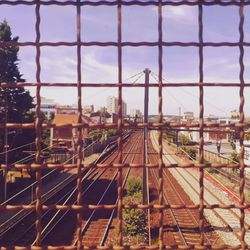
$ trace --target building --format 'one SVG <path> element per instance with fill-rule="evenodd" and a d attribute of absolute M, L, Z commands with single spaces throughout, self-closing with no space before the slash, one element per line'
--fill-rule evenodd
<path fill-rule="evenodd" d="M 130 117 L 133 118 L 135 117 L 142 118 L 143 116 L 142 112 L 138 109 L 131 109 L 130 112 Z"/>
<path fill-rule="evenodd" d="M 54 117 L 54 116 L 56 112 L 56 107 L 57 105 L 53 99 L 48 99 L 44 97 L 41 97 L 41 110 L 45 115 L 48 120 L 49 120 Z M 35 112 L 35 108 L 33 108 L 32 111 Z M 36 99 L 35 102 L 36 104 Z"/>
<path fill-rule="evenodd" d="M 118 98 L 117 98 L 113 96 L 109 96 L 107 99 L 107 112 L 110 114 L 118 114 Z M 127 105 L 123 100 L 122 105 L 122 116 L 125 117 L 126 117 L 127 111 Z"/>
<path fill-rule="evenodd" d="M 250 141 L 248 141 L 244 140 L 244 162 L 246 165 L 250 165 Z M 236 149 L 237 153 L 240 153 L 241 149 L 240 144 L 238 141 L 236 144 Z M 247 170 L 245 171 L 250 172 L 250 169 L 248 168 L 245 169 Z"/>
<path fill-rule="evenodd" d="M 240 112 L 238 110 L 234 110 L 230 112 L 229 117 L 232 119 L 239 119 L 240 117 Z"/>
<path fill-rule="evenodd" d="M 76 114 L 55 114 L 52 124 L 54 124 L 58 126 L 62 126 L 63 127 L 51 128 L 51 146 L 59 146 L 63 143 L 69 150 L 74 148 L 75 143 L 76 145 L 77 137 L 77 128 L 64 127 L 61 125 L 72 124 L 76 124 L 78 121 L 78 115 Z M 82 119 L 83 123 L 89 123 L 90 119 L 86 116 L 82 116 Z M 87 131 L 83 129 L 83 135 L 83 139 L 88 135 L 84 133 L 85 132 Z"/>
<path fill-rule="evenodd" d="M 101 123 L 106 123 L 109 119 L 112 116 L 109 113 L 104 111 L 105 112 L 101 111 L 99 111 L 91 113 L 89 117 L 91 121 L 92 122 L 96 124 Z"/>
<path fill-rule="evenodd" d="M 192 112 L 184 112 L 183 117 L 184 120 L 194 120 L 194 113 Z"/>
<path fill-rule="evenodd" d="M 57 105 L 56 108 L 56 114 L 78 114 L 78 107 L 75 105 Z"/>
<path fill-rule="evenodd" d="M 83 113 L 85 114 L 89 114 L 93 112 L 94 112 L 94 105 L 85 105 L 83 108 Z"/>

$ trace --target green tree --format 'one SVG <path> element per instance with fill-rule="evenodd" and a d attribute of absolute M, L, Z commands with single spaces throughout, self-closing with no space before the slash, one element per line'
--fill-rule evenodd
<path fill-rule="evenodd" d="M 33 106 L 33 99 L 30 95 L 29 91 L 22 87 L 14 88 L 0 88 L 0 123 L 28 123 L 34 121 L 34 117 L 29 111 Z M 0 83 L 7 82 L 5 83 L 14 84 L 17 82 L 24 82 L 22 75 L 19 70 L 18 64 L 19 60 L 18 57 L 19 47 L 10 43 L 5 46 L 0 47 Z M 19 131 L 18 136 L 8 137 L 8 144 L 13 147 L 30 142 L 34 139 L 34 131 L 28 130 Z M 11 29 L 6 20 L 4 20 L 0 25 L 0 42 L 18 42 L 19 37 L 12 37 Z M 0 149 L 3 150 L 4 139 L 4 135 L 5 131 L 2 129 L 0 132 Z"/>

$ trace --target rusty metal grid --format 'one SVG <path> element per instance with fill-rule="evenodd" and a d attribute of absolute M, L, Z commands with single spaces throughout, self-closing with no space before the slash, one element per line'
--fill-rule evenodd
<path fill-rule="evenodd" d="M 241 243 L 237 248 L 246 249 L 244 219 L 245 221 L 245 209 L 250 209 L 250 204 L 245 204 L 244 190 L 245 182 L 244 169 L 249 166 L 244 165 L 244 147 L 243 142 L 245 129 L 250 127 L 244 120 L 244 87 L 250 87 L 250 83 L 245 83 L 244 76 L 244 47 L 249 47 L 250 43 L 244 41 L 244 7 L 250 5 L 250 1 L 238 0 L 231 0 L 225 1 L 219 0 L 203 1 L 205 0 L 171 2 L 162 0 L 145 2 L 137 0 L 127 1 L 120 0 L 114 1 L 98 1 L 94 2 L 81 0 L 60 2 L 61 1 L 42 1 L 38 0 L 28 1 L 20 0 L 15 1 L 7 0 L 1 0 L 0 5 L 10 5 L 15 6 L 20 5 L 35 6 L 36 23 L 35 27 L 36 35 L 35 42 L 0 42 L 1 47 L 10 45 L 25 46 L 31 46 L 36 48 L 36 83 L 0 83 L 1 88 L 11 88 L 21 86 L 36 87 L 36 119 L 34 124 L 0 124 L 0 129 L 11 128 L 36 129 L 36 159 L 34 164 L 20 164 L 13 167 L 35 169 L 37 182 L 36 191 L 36 205 L 12 205 L 0 206 L 0 211 L 25 209 L 36 211 L 36 249 L 46 248 L 61 249 L 65 247 L 41 247 L 41 214 L 43 210 L 53 209 L 58 210 L 73 210 L 77 212 L 77 233 L 78 245 L 66 248 L 82 249 L 81 232 L 81 226 L 82 210 L 86 208 L 91 209 L 99 208 L 104 209 L 117 209 L 119 234 L 117 247 L 99 247 L 103 249 L 123 249 L 134 248 L 123 245 L 122 224 L 122 212 L 124 208 L 133 208 L 137 207 L 143 209 L 154 208 L 159 210 L 159 238 L 157 247 L 152 246 L 145 248 L 156 249 L 164 249 L 163 234 L 163 210 L 171 207 L 177 209 L 186 208 L 199 208 L 199 226 L 201 230 L 200 249 L 205 249 L 204 242 L 204 209 L 220 208 L 225 209 L 236 208 L 240 209 Z M 142 164 L 122 164 L 122 130 L 129 128 L 143 128 L 146 127 L 159 130 L 158 145 L 159 143 L 158 164 L 146 164 L 146 168 L 158 168 L 159 186 L 159 205 L 144 205 L 140 204 L 131 206 L 122 204 L 122 172 L 125 167 L 142 168 Z M 87 129 L 98 128 L 102 129 L 109 128 L 118 128 L 119 136 L 117 142 L 119 155 L 117 164 L 97 164 L 97 168 L 104 168 L 111 167 L 119 169 L 118 180 L 118 205 L 86 205 L 82 203 L 81 182 L 82 168 L 92 168 L 92 165 L 82 165 L 83 156 L 81 152 L 83 148 L 82 133 L 82 128 Z M 130 84 L 122 84 L 122 47 L 133 47 L 147 46 L 152 47 L 158 47 L 158 83 L 150 83 L 149 87 L 158 87 L 158 110 L 159 120 L 155 123 L 139 123 L 132 125 L 122 121 L 122 87 L 145 87 L 144 83 Z M 60 125 L 42 124 L 41 117 L 41 99 L 40 92 L 42 87 L 52 87 L 52 86 L 77 88 L 78 116 L 78 122 L 74 124 Z M 198 168 L 200 173 L 199 181 L 200 185 L 200 203 L 195 205 L 166 205 L 163 201 L 163 169 L 176 167 L 187 168 L 194 167 Z M 117 83 L 83 83 L 81 75 L 81 50 L 82 46 L 113 46 L 117 48 L 118 56 L 118 72 Z M 44 46 L 71 46 L 77 48 L 77 83 L 63 83 L 41 82 L 40 75 L 41 71 L 40 56 L 40 49 Z M 240 119 L 239 124 L 231 125 L 205 124 L 204 119 L 204 87 L 239 87 L 240 107 L 239 105 Z M 41 205 L 41 170 L 45 168 L 77 168 L 77 205 Z M 184 124 L 171 124 L 163 122 L 163 92 L 164 87 L 199 87 L 199 123 L 190 125 Z M 40 42 L 40 5 L 72 6 L 76 6 L 76 13 L 77 33 L 75 42 Z M 78 129 L 77 152 L 77 164 L 51 164 L 41 163 L 41 135 L 42 129 L 51 127 L 69 127 Z M 240 168 L 240 204 L 224 205 L 218 204 L 204 205 L 204 168 L 212 168 Z M 86 124 L 82 122 L 82 91 L 85 87 L 109 87 L 118 88 L 118 122 L 114 124 Z M 211 5 L 228 6 L 239 6 L 239 42 L 203 42 L 203 6 L 213 6 Z M 199 47 L 199 82 L 185 83 L 163 83 L 163 47 L 169 46 L 192 47 Z M 204 82 L 203 65 L 203 47 L 224 47 L 238 47 L 240 52 L 239 61 L 240 68 L 239 83 L 212 83 Z M 163 129 L 172 129 L 181 127 L 195 128 L 200 132 L 199 155 L 199 163 L 181 164 L 164 164 L 163 159 L 163 148 L 162 143 Z M 203 134 L 206 129 L 216 128 L 230 127 L 232 129 L 240 129 L 240 141 L 241 151 L 239 164 L 207 164 L 204 160 L 204 141 Z M 198 42 L 163 42 L 163 29 L 162 10 L 163 6 L 183 6 L 197 6 L 198 10 L 199 38 Z M 117 41 L 107 42 L 81 42 L 81 9 L 85 6 L 117 6 Z M 158 41 L 154 42 L 143 41 L 139 42 L 122 41 L 122 6 L 136 6 L 158 6 Z M 1 168 L 5 169 L 13 166 L 1 164 Z M 144 247 L 137 246 L 136 249 L 144 249 Z"/>

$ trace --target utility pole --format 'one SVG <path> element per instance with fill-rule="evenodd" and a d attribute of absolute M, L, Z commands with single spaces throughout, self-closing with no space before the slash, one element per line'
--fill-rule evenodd
<path fill-rule="evenodd" d="M 144 129 L 144 148 L 143 161 L 144 165 L 143 170 L 143 204 L 148 204 L 148 172 L 146 167 L 145 166 L 148 162 L 147 150 L 148 134 L 148 130 L 146 126 Z M 145 87 L 144 106 L 144 123 L 148 123 L 148 112 L 149 94 L 149 76 L 151 71 L 147 68 L 146 68 L 144 72 L 145 74 Z"/>

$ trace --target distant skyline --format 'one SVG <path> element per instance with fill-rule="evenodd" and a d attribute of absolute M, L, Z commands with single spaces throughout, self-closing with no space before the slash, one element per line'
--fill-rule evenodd
<path fill-rule="evenodd" d="M 76 82 L 77 75 L 76 62 L 76 47 L 41 47 L 41 81 L 46 82 Z M 93 47 L 82 48 L 82 82 L 117 82 L 117 47 L 107 47 L 103 48 L 95 46 Z M 164 67 L 163 75 L 167 82 L 199 82 L 198 48 L 192 47 L 164 47 L 163 56 Z M 239 20 L 238 7 L 204 6 L 204 41 L 220 42 L 225 41 L 235 42 L 239 40 L 239 33 L 238 28 Z M 239 82 L 239 48 L 230 47 L 216 48 L 204 47 L 204 82 Z M 198 41 L 198 8 L 185 6 L 177 7 L 164 6 L 163 11 L 163 40 L 168 41 Z M 76 34 L 75 7 L 41 6 L 41 41 L 76 41 Z M 82 41 L 117 41 L 117 12 L 116 7 L 105 7 L 82 7 Z M 142 7 L 122 7 L 123 19 L 123 41 L 157 41 L 157 7 L 150 6 Z M 33 6 L 12 6 L 0 5 L 0 21 L 7 20 L 12 28 L 13 36 L 19 36 L 21 41 L 35 41 L 35 10 Z M 158 48 L 146 47 L 133 48 L 123 47 L 123 81 L 148 67 L 157 75 L 158 69 Z M 212 114 L 224 116 L 232 110 L 239 108 L 239 88 L 222 88 L 204 87 L 205 116 Z M 165 88 L 163 92 L 163 108 L 164 114 L 178 114 L 179 107 L 184 111 L 193 111 L 197 117 L 199 110 L 199 91 L 197 87 L 193 88 Z M 27 82 L 34 82 L 36 70 L 35 65 L 35 47 L 21 47 L 19 52 L 20 70 Z M 83 88 L 83 105 L 93 104 L 97 106 L 105 106 L 106 100 L 109 95 L 117 95 L 117 89 L 105 88 Z M 61 88 L 49 87 L 41 89 L 41 95 L 47 98 L 52 98 L 57 102 L 63 104 L 72 104 L 76 102 L 77 93 L 75 88 Z M 128 104 L 128 111 L 134 108 L 143 110 L 144 93 L 143 88 L 124 88 L 123 94 L 124 101 Z M 150 97 L 149 114 L 156 114 L 158 106 L 158 88 L 150 88 Z M 245 6 L 245 41 L 250 42 L 250 6 Z M 244 60 L 245 66 L 245 82 L 250 82 L 250 48 L 246 47 Z M 250 88 L 245 88 L 245 114 L 250 117 Z M 35 88 L 30 88 L 31 94 L 35 96 Z M 139 82 L 145 81 L 143 75 Z M 151 76 L 150 81 L 156 82 Z"/>

